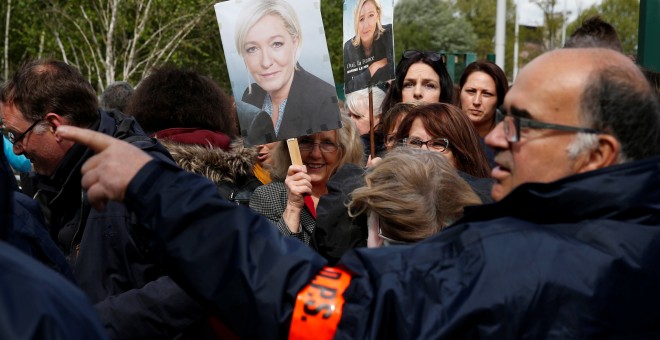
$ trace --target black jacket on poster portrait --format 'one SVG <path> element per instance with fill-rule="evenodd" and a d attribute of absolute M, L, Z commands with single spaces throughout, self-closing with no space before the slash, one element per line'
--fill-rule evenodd
<path fill-rule="evenodd" d="M 269 143 L 278 140 L 283 140 L 322 131 L 333 130 L 341 127 L 340 115 L 337 96 L 334 87 L 316 76 L 306 71 L 299 64 L 294 74 L 279 132 L 276 136 L 271 118 L 265 111 L 261 111 L 253 120 L 248 130 L 247 137 L 249 144 L 254 145 Z M 251 93 L 246 89 L 241 100 L 247 103 L 262 108 L 267 92 L 254 82 Z"/>
<path fill-rule="evenodd" d="M 344 71 L 345 93 L 350 93 L 365 88 L 370 84 L 376 84 L 380 82 L 384 82 L 395 78 L 394 73 L 394 54 L 393 49 L 392 24 L 383 25 L 384 31 L 378 39 L 374 40 L 373 49 L 373 53 L 374 59 L 365 64 L 360 65 L 363 69 L 357 70 L 357 62 L 366 59 L 362 46 L 356 47 L 352 45 L 352 38 L 345 42 L 343 51 L 344 65 Z M 374 62 L 383 58 L 387 58 L 388 65 L 378 70 L 372 77 L 367 66 Z M 355 67 L 350 67 L 349 64 L 355 64 Z"/>

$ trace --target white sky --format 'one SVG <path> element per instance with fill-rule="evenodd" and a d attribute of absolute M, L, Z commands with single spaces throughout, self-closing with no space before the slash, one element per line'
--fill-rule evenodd
<path fill-rule="evenodd" d="M 540 7 L 528 0 L 515 0 L 518 4 L 518 8 L 520 12 L 520 17 L 519 22 L 521 25 L 534 26 L 541 26 L 543 23 L 543 12 Z M 555 9 L 557 12 L 561 12 L 565 9 L 569 17 L 568 21 L 569 23 L 575 20 L 581 11 L 583 11 L 595 4 L 599 4 L 603 0 L 558 0 L 558 3 Z"/>
<path fill-rule="evenodd" d="M 535 26 L 540 26 L 543 22 L 543 11 L 536 5 L 531 3 L 530 0 L 512 0 L 520 5 L 518 5 L 520 12 L 520 19 L 519 23 L 522 25 Z M 567 13 L 569 11 L 569 23 L 576 19 L 580 12 L 590 7 L 595 4 L 599 4 L 603 0 L 558 0 L 558 4 L 556 8 L 557 11 L 563 11 L 565 5 Z M 394 0 L 395 5 L 400 0 Z"/>

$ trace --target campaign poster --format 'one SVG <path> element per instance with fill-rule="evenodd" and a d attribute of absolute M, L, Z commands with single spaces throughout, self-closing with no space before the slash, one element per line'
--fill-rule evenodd
<path fill-rule="evenodd" d="M 214 6 L 238 115 L 241 134 L 251 146 L 341 128 L 341 119 L 320 9 L 320 1 L 300 0 L 232 0 L 218 3 Z"/>
<path fill-rule="evenodd" d="M 343 52 L 344 74 L 344 88 L 346 94 L 372 86 L 382 82 L 386 82 L 395 78 L 394 46 L 393 33 L 393 0 L 344 0 L 343 30 L 344 42 Z"/>

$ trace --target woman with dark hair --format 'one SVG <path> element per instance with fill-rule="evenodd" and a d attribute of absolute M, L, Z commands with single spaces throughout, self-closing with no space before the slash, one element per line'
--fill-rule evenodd
<path fill-rule="evenodd" d="M 504 73 L 499 66 L 492 62 L 484 60 L 480 60 L 469 64 L 464 71 L 460 79 L 460 105 L 464 112 L 474 125 L 482 139 L 495 127 L 495 112 L 496 108 L 502 105 L 506 94 L 508 90 L 508 81 Z"/>
<path fill-rule="evenodd" d="M 154 70 L 143 80 L 132 96 L 125 112 L 135 117 L 143 128 L 149 135 L 158 139 L 168 150 L 178 165 L 185 170 L 203 175 L 216 183 L 219 191 L 224 197 L 238 204 L 248 204 L 252 191 L 262 183 L 255 176 L 257 156 L 257 148 L 246 147 L 241 139 L 235 139 L 237 134 L 236 123 L 231 98 L 210 78 L 203 76 L 192 70 L 185 70 L 172 67 L 162 67 Z"/>
<path fill-rule="evenodd" d="M 440 54 L 430 51 L 424 51 L 408 50 L 403 53 L 403 57 L 397 65 L 395 74 L 396 78 L 391 84 L 382 106 L 382 112 L 386 112 L 397 103 L 419 101 L 429 103 L 441 102 L 444 103 L 453 103 L 454 93 L 453 84 L 449 74 L 444 64 Z"/>
<path fill-rule="evenodd" d="M 459 170 L 476 177 L 489 177 L 490 171 L 484 152 L 480 146 L 479 137 L 471 123 L 459 108 L 450 104 L 437 103 L 417 106 L 403 118 L 397 133 L 397 139 L 401 144 L 412 147 L 423 148 L 442 153 Z"/>

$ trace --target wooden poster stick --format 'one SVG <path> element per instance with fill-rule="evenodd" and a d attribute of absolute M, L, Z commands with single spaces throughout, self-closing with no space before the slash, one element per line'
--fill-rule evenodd
<path fill-rule="evenodd" d="M 288 139 L 287 140 L 287 144 L 289 151 L 291 159 L 292 165 L 303 165 L 301 157 L 300 151 L 297 140 L 296 138 L 290 138 Z"/>
<path fill-rule="evenodd" d="M 375 146 L 374 125 L 373 102 L 373 98 L 372 87 L 370 84 L 368 88 L 369 104 L 369 115 L 370 137 L 370 151 L 371 157 L 372 159 L 376 157 L 375 152 Z"/>

